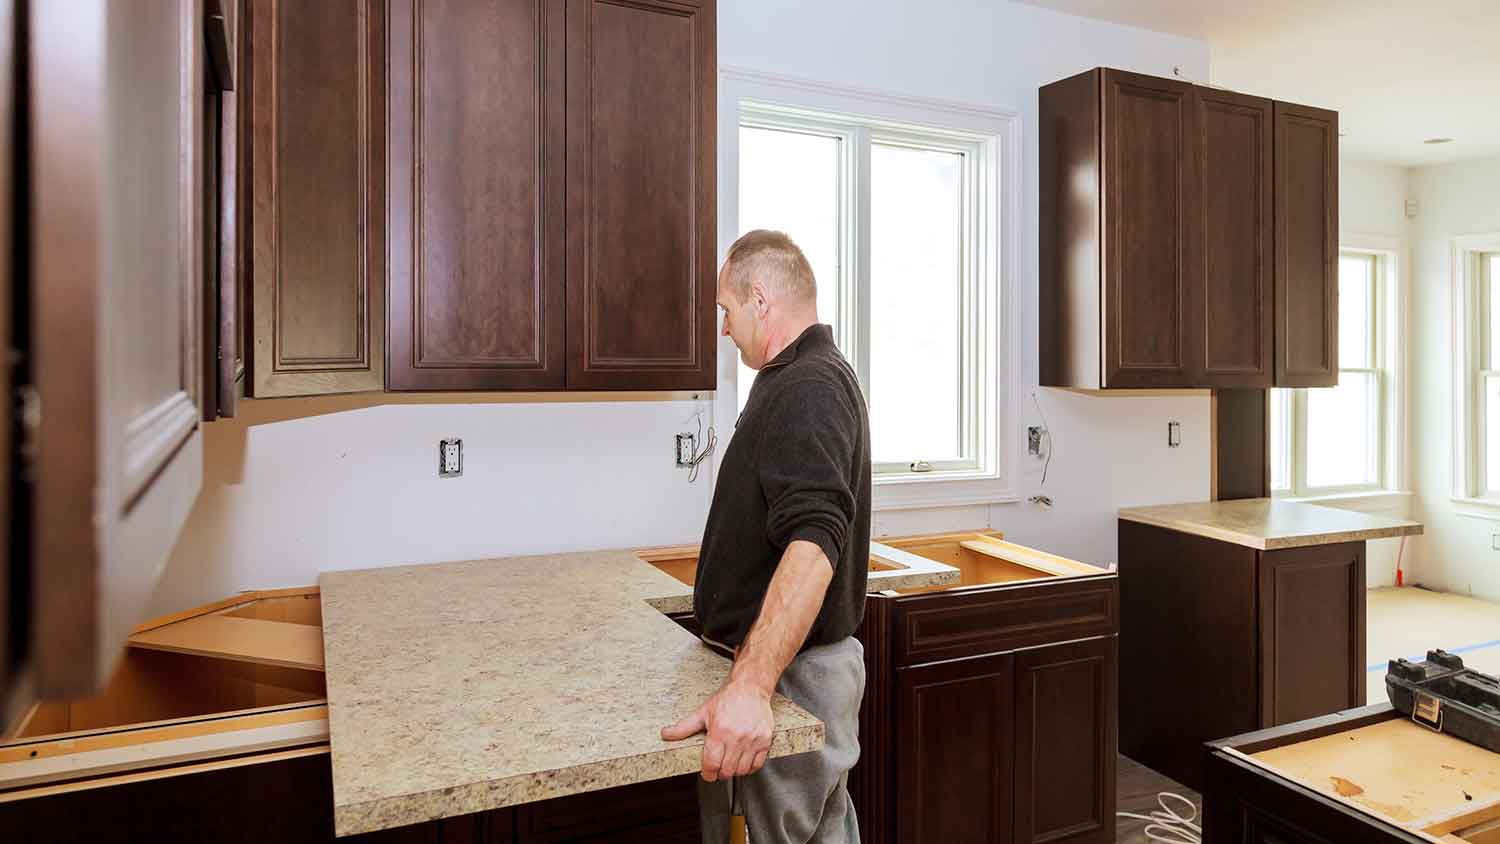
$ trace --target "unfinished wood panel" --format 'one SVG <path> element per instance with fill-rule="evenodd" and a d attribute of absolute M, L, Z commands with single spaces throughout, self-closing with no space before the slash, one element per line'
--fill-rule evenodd
<path fill-rule="evenodd" d="M 315 592 L 311 594 L 259 598 L 252 602 L 228 611 L 223 615 L 321 627 L 322 623 L 320 597 Z"/>
<path fill-rule="evenodd" d="M 1198 272 L 1203 288 L 1201 319 L 1203 338 L 1200 385 L 1213 387 L 1268 388 L 1272 381 L 1274 248 L 1272 221 L 1273 150 L 1272 103 L 1266 99 L 1200 86 L 1193 89 L 1203 163 L 1199 170 L 1200 180 L 1195 186 L 1202 215 L 1195 229 L 1202 239 Z"/>
<path fill-rule="evenodd" d="M 1073 844 L 1113 844 L 1116 791 L 1116 641 L 1113 636 L 1019 651 L 1015 657 L 1016 680 L 1015 809 L 1013 840 L 1019 844 L 1066 842 Z"/>
<path fill-rule="evenodd" d="M 1276 328 L 1275 385 L 1282 387 L 1325 387 L 1337 384 L 1338 362 L 1338 116 L 1336 112 L 1279 102 L 1275 104 L 1275 188 Z"/>
<path fill-rule="evenodd" d="M 130 647 L 190 654 L 229 660 L 293 668 L 322 670 L 323 664 L 322 628 L 307 625 L 215 614 L 199 617 L 130 636 Z"/>
<path fill-rule="evenodd" d="M 391 299 L 389 384 L 392 389 L 544 389 L 564 386 L 564 38 L 563 0 L 507 0 L 485 3 L 456 0 L 422 3 L 405 0 L 391 5 Z"/>
<path fill-rule="evenodd" d="M 202 443 L 199 430 L 202 179 L 200 141 L 205 70 L 201 4 L 130 6 L 85 0 L 29 5 L 32 118 L 29 170 L 34 181 L 31 215 L 33 379 L 48 423 L 35 428 L 32 640 L 37 691 L 48 699 L 86 695 L 103 687 L 135 622 L 201 486 Z"/>
<path fill-rule="evenodd" d="M 878 538 L 874 542 L 904 551 L 951 566 L 958 567 L 961 555 L 961 543 L 966 540 L 983 539 L 1003 540 L 1003 533 L 996 531 L 962 531 L 945 534 L 931 534 Z"/>
<path fill-rule="evenodd" d="M 1260 727 L 1285 724 L 1362 705 L 1365 697 L 1365 545 L 1363 541 L 1259 553 L 1259 607 L 1261 700 Z"/>
<path fill-rule="evenodd" d="M 716 381 L 715 303 L 716 270 L 715 157 L 715 3 L 690 4 L 644 0 L 628 3 L 599 0 L 568 0 L 567 140 L 568 246 L 568 388 L 573 389 L 712 389 Z"/>
<path fill-rule="evenodd" d="M 366 0 L 349 3 L 300 3 L 251 0 L 253 161 L 253 396 L 266 397 L 382 389 L 384 381 L 385 204 L 384 187 L 384 5 Z"/>
<path fill-rule="evenodd" d="M 1012 749 L 1014 742 L 1014 660 L 1010 653 L 897 670 L 895 698 L 897 725 L 895 780 L 897 840 L 913 842 L 1003 841 L 1011 834 Z"/>
<path fill-rule="evenodd" d="M 1441 835 L 1480 822 L 1500 810 L 1500 754 L 1415 724 L 1404 718 L 1394 719 L 1250 754 L 1256 761 L 1319 792 L 1344 799 L 1397 824 Z"/>

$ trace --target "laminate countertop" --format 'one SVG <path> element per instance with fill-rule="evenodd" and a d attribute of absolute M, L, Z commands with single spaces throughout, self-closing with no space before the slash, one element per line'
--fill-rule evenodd
<path fill-rule="evenodd" d="M 1272 550 L 1422 534 L 1422 523 L 1404 519 L 1306 503 L 1259 498 L 1123 508 L 1118 513 L 1119 519 L 1161 527 L 1263 550 Z"/>
<path fill-rule="evenodd" d="M 320 576 L 336 834 L 343 836 L 694 772 L 700 768 L 703 736 L 665 743 L 658 732 L 691 712 L 723 683 L 730 663 L 662 613 L 691 610 L 691 588 L 627 551 L 593 552 L 328 572 Z M 820 749 L 825 738 L 821 721 L 779 695 L 772 701 L 776 724 L 771 757 Z M 923 558 L 902 559 L 903 568 L 870 572 L 869 591 L 958 582 L 958 570 Z"/>

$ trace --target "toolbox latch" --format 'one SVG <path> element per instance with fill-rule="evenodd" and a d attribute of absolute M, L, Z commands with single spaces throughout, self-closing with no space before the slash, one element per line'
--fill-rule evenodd
<path fill-rule="evenodd" d="M 1441 732 L 1442 728 L 1442 701 L 1438 698 L 1418 692 L 1415 696 L 1415 703 L 1411 716 L 1413 721 L 1419 724 Z"/>

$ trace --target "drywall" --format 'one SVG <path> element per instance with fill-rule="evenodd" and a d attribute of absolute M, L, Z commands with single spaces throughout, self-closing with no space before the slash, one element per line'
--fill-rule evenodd
<path fill-rule="evenodd" d="M 205 490 L 173 555 L 152 611 L 167 612 L 235 589 L 312 583 L 319 570 L 531 552 L 696 541 L 711 494 L 711 472 L 691 488 L 670 462 L 672 436 L 692 410 L 692 402 L 409 404 L 362 406 L 315 416 L 295 399 L 245 402 L 245 419 L 207 425 Z M 1037 171 L 1036 110 L 1037 86 L 1100 64 L 1167 76 L 1178 65 L 1190 79 L 1208 77 L 1207 44 L 998 0 L 819 0 L 719 0 L 718 34 L 721 63 L 751 70 L 1018 112 L 1024 127 L 1021 269 L 1018 296 L 1020 425 L 1036 423 L 1035 390 L 1057 443 L 1045 490 L 1057 504 L 1049 511 L 1028 504 L 882 514 L 875 523 L 881 533 L 994 524 L 1022 540 L 1095 562 L 1113 559 L 1117 506 L 1202 499 L 1209 493 L 1209 399 L 1203 394 L 1169 398 L 1099 398 L 1037 389 Z M 466 472 L 460 480 L 435 478 L 436 440 L 452 434 L 465 438 Z M 1009 435 L 1026 495 L 1040 483 L 1042 463 L 1023 457 L 1020 429 Z M 1166 422 L 1184 423 L 1184 446 L 1166 449 Z M 722 340 L 720 374 L 734 371 L 727 342 Z M 718 417 L 734 418 L 722 405 L 733 384 L 721 383 Z"/>
<path fill-rule="evenodd" d="M 1413 365 L 1412 431 L 1412 466 L 1427 534 L 1415 544 L 1420 550 L 1415 575 L 1424 585 L 1500 600 L 1500 551 L 1492 550 L 1492 534 L 1500 533 L 1500 510 L 1491 519 L 1462 515 L 1452 500 L 1453 390 L 1451 239 L 1458 234 L 1500 233 L 1500 158 L 1412 170 L 1409 191 L 1421 207 L 1411 226 L 1413 293 L 1412 297 Z"/>

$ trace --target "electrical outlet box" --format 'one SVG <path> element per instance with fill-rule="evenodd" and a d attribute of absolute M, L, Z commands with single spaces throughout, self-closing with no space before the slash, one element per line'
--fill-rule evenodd
<path fill-rule="evenodd" d="M 1168 426 L 1168 447 L 1173 448 L 1181 447 L 1182 442 L 1182 427 L 1180 421 L 1169 421 Z"/>
<path fill-rule="evenodd" d="M 456 438 L 440 440 L 438 477 L 457 477 L 462 475 L 462 440 Z"/>
<path fill-rule="evenodd" d="M 1042 440 L 1046 430 L 1040 426 L 1028 426 L 1027 431 L 1027 451 L 1028 455 L 1040 457 L 1042 454 Z"/>
<path fill-rule="evenodd" d="M 1500 533 L 1492 533 L 1492 550 L 1500 551 Z"/>
<path fill-rule="evenodd" d="M 685 433 L 675 434 L 675 466 L 680 467 L 689 467 L 697 452 L 696 435 Z"/>

